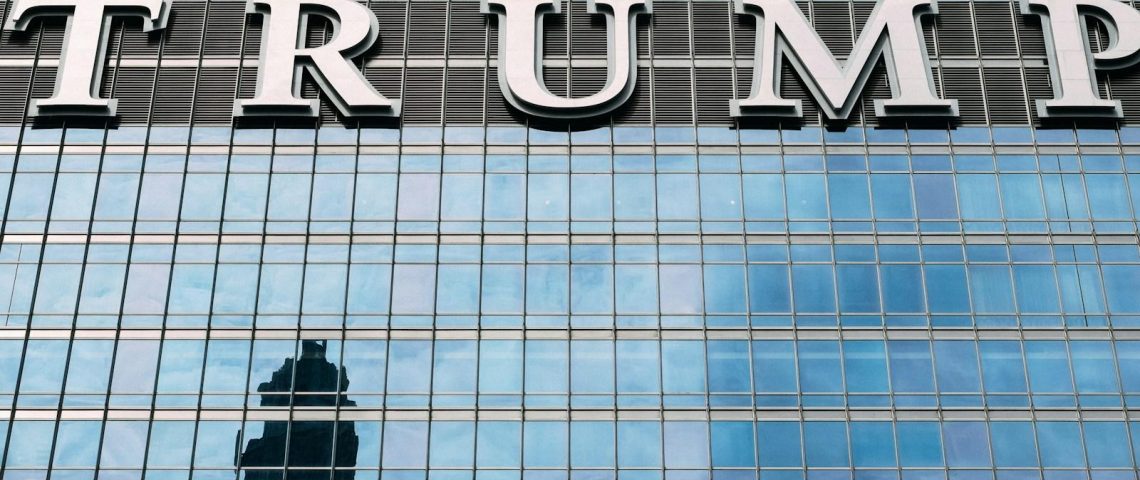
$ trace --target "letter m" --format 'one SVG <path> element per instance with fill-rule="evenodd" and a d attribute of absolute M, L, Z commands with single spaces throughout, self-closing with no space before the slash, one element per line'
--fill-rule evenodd
<path fill-rule="evenodd" d="M 925 43 L 918 21 L 922 15 L 938 13 L 932 0 L 880 0 L 870 15 L 846 61 L 839 63 L 793 0 L 734 0 L 737 14 L 752 14 L 757 16 L 758 31 L 752 89 L 749 98 L 732 102 L 732 114 L 737 117 L 752 116 L 802 117 L 801 101 L 781 98 L 779 82 L 783 60 L 787 60 L 803 81 L 828 119 L 845 119 L 849 116 L 879 59 L 884 60 L 892 93 L 892 99 L 875 101 L 876 116 L 957 116 L 957 101 L 939 98 L 935 91 Z"/>

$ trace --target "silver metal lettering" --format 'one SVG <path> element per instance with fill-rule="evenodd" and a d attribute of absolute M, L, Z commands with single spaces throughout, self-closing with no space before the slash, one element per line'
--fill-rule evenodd
<path fill-rule="evenodd" d="M 170 0 L 16 0 L 3 29 L 25 31 L 33 17 L 43 15 L 67 15 L 68 19 L 62 54 L 57 72 L 53 96 L 47 99 L 31 101 L 30 116 L 70 115 L 115 116 L 117 100 L 100 98 L 99 93 L 110 30 L 110 17 L 118 15 L 131 15 L 143 17 L 144 23 L 143 30 L 149 32 L 165 28 L 169 14 Z"/>
<path fill-rule="evenodd" d="M 601 91 L 583 98 L 566 98 L 552 94 L 542 80 L 543 37 L 542 20 L 543 15 L 560 13 L 561 0 L 482 0 L 481 7 L 484 14 L 499 14 L 499 50 L 498 69 L 499 81 L 503 94 L 510 104 L 521 111 L 532 115 L 559 118 L 582 118 L 606 114 L 621 106 L 632 96 L 636 83 L 636 15 L 651 13 L 651 0 L 587 0 L 588 13 L 605 15 L 608 34 L 607 83 Z"/>
<path fill-rule="evenodd" d="M 1019 0 L 1019 6 L 1024 15 L 1041 15 L 1053 86 L 1054 99 L 1037 99 L 1036 106 L 1039 117 L 1124 117 L 1120 101 L 1102 99 L 1098 93 L 1095 70 L 1128 68 L 1140 61 L 1140 14 L 1128 4 L 1113 0 Z M 1085 16 L 1096 18 L 1105 25 L 1109 36 L 1108 49 L 1095 53 L 1090 50 Z"/>
<path fill-rule="evenodd" d="M 921 15 L 937 12 L 932 0 L 882 0 L 876 5 L 846 61 L 840 65 L 793 0 L 734 0 L 737 15 L 748 13 L 758 16 L 757 55 L 750 98 L 731 102 L 733 116 L 802 117 L 801 101 L 781 98 L 779 80 L 782 61 L 786 58 L 802 79 L 828 119 L 845 119 L 849 116 L 879 57 L 884 60 L 892 91 L 892 99 L 875 101 L 876 116 L 957 115 L 957 101 L 938 98 L 935 92 L 926 47 L 918 21 Z"/>
<path fill-rule="evenodd" d="M 254 99 L 239 100 L 235 107 L 235 116 L 314 116 L 318 114 L 319 100 L 301 98 L 301 74 L 307 70 L 338 110 L 345 116 L 399 116 L 399 102 L 387 99 L 375 90 L 351 60 L 367 51 L 378 40 L 379 30 L 377 18 L 366 6 L 351 0 L 250 0 L 246 10 L 266 16 L 256 92 Z M 308 18 L 314 15 L 322 15 L 332 22 L 334 29 L 331 41 L 317 47 L 305 47 Z"/>

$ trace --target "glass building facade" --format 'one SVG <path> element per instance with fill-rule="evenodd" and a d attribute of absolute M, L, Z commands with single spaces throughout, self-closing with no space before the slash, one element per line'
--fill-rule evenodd
<path fill-rule="evenodd" d="M 114 19 L 102 94 L 120 100 L 115 120 L 28 118 L 28 99 L 50 97 L 65 21 L 51 16 L 0 39 L 0 478 L 18 480 L 1136 480 L 1140 443 L 1140 255 L 1140 100 L 1140 74 L 1127 71 L 1100 76 L 1103 96 L 1124 100 L 1121 122 L 1044 122 L 1032 103 L 1051 94 L 1041 25 L 1008 1 L 941 1 L 939 17 L 923 21 L 939 93 L 960 100 L 960 119 L 888 123 L 875 118 L 870 100 L 890 95 L 886 77 L 878 71 L 849 122 L 822 122 L 797 77 L 785 72 L 784 96 L 806 99 L 803 122 L 745 123 L 729 117 L 729 100 L 748 93 L 757 24 L 722 0 L 654 0 L 654 13 L 638 24 L 640 81 L 632 100 L 608 118 L 562 123 L 520 115 L 505 104 L 496 79 L 496 22 L 470 0 L 370 0 L 381 24 L 381 42 L 360 63 L 380 92 L 405 104 L 401 120 L 375 123 L 340 118 L 326 105 L 317 121 L 232 119 L 233 98 L 252 96 L 261 21 L 239 1 L 175 0 L 169 28 L 147 35 L 130 19 Z M 545 20 L 547 86 L 558 94 L 583 96 L 605 83 L 604 25 L 573 0 Z M 811 0 L 800 5 L 837 56 L 845 56 L 874 2 Z M 1089 21 L 1092 49 L 1105 46 L 1103 25 Z M 329 25 L 313 21 L 312 41 L 329 37 Z"/>

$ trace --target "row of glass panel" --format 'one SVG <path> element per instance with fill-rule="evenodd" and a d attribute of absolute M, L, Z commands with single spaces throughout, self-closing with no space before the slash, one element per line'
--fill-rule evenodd
<path fill-rule="evenodd" d="M 368 259 L 354 256 L 353 263 L 256 263 L 263 252 L 254 244 L 241 263 L 191 263 L 133 257 L 131 263 L 82 263 L 83 246 L 69 247 L 81 256 L 68 263 L 0 263 L 0 311 L 12 317 L 9 326 L 25 325 L 29 314 L 35 327 L 71 327 L 77 314 L 83 327 L 115 327 L 119 315 L 199 315 L 285 317 L 303 315 L 353 316 L 420 315 L 724 315 L 853 314 L 1046 316 L 1040 319 L 1022 318 L 1027 325 L 1054 326 L 1059 315 L 1140 314 L 1140 297 L 1134 293 L 1140 282 L 1140 264 L 906 264 L 840 263 L 703 264 L 695 263 L 655 264 L 566 263 L 502 264 L 367 263 Z M 304 255 L 303 247 L 295 247 L 295 254 Z"/>
<path fill-rule="evenodd" d="M 183 172 L 180 163 L 169 172 L 117 172 L 55 173 L 54 161 L 41 171 L 0 174 L 0 193 L 10 196 L 6 211 L 7 233 L 80 232 L 130 232 L 135 221 L 140 232 L 175 232 L 181 220 L 184 231 L 325 232 L 391 232 L 394 222 L 401 222 L 400 231 L 437 231 L 439 221 L 448 224 L 444 231 L 567 231 L 572 221 L 581 232 L 657 228 L 663 231 L 692 231 L 700 222 L 735 223 L 739 225 L 705 224 L 705 230 L 741 231 L 745 221 L 749 231 L 911 232 L 915 231 L 1020 232 L 1072 231 L 1135 232 L 1135 211 L 1140 209 L 1140 175 L 1116 173 L 919 173 L 822 173 L 669 173 L 651 168 L 644 173 L 590 174 L 530 173 L 274 173 L 224 172 L 225 157 L 218 157 L 220 172 Z M 268 156 L 240 168 L 269 170 Z M 472 161 L 481 168 L 481 156 Z"/>
<path fill-rule="evenodd" d="M 651 470 L 705 470 L 680 477 L 692 479 L 707 478 L 709 468 L 737 469 L 737 474 L 721 478 L 754 479 L 754 468 L 762 467 L 761 475 L 784 480 L 802 478 L 804 468 L 831 469 L 830 474 L 808 471 L 809 479 L 818 474 L 834 480 L 850 477 L 854 466 L 857 478 L 897 479 L 900 466 L 906 478 L 945 479 L 947 466 L 960 479 L 1040 479 L 1040 469 L 1064 469 L 1068 472 L 1051 472 L 1059 479 L 1123 480 L 1136 478 L 1134 452 L 1140 445 L 1135 434 L 1140 424 L 1117 421 L 948 421 L 943 423 L 926 421 L 758 421 L 561 421 L 244 421 L 39 421 L 0 422 L 0 436 L 11 431 L 5 461 L 8 473 L 22 469 L 88 470 L 88 479 L 97 465 L 108 476 L 119 470 L 181 470 L 158 478 L 185 478 L 187 469 L 224 470 L 234 479 L 234 468 L 344 467 L 404 472 L 399 479 L 423 478 L 426 469 L 453 470 L 485 469 L 496 478 L 517 478 L 519 468 L 538 470 L 562 471 L 569 469 L 600 470 L 602 480 L 615 469 L 650 470 L 644 478 L 653 478 Z"/>
<path fill-rule="evenodd" d="M 0 127 L 0 145 L 56 145 L 62 142 L 71 145 L 268 145 L 272 144 L 293 146 L 314 145 L 482 145 L 646 145 L 653 144 L 680 145 L 685 144 L 718 145 L 823 144 L 959 144 L 963 145 L 1016 144 L 1076 144 L 1095 145 L 1140 143 L 1140 129 L 1133 127 L 1114 129 L 1037 129 L 1013 126 L 979 127 L 961 127 L 950 130 L 933 128 L 894 129 L 853 126 L 840 130 L 809 126 L 779 129 L 737 129 L 721 126 L 623 126 L 594 128 L 569 132 L 507 125 L 475 126 L 468 125 L 426 126 L 409 125 L 399 129 L 370 128 L 348 129 L 339 127 L 258 129 L 215 126 L 155 126 L 126 125 L 111 129 L 70 128 L 66 129 L 8 126 Z"/>
<path fill-rule="evenodd" d="M 275 339 L 149 340 L 27 340 L 0 340 L 0 398 L 23 407 L 65 407 L 150 406 L 179 407 L 289 406 L 291 391 L 301 394 L 291 400 L 297 405 L 337 405 L 336 392 L 345 393 L 339 403 L 365 407 L 472 407 L 477 403 L 483 407 L 614 407 L 637 407 L 739 407 L 1003 407 L 1084 408 L 1122 407 L 1122 392 L 1129 407 L 1140 407 L 1140 341 L 1048 340 L 754 340 L 387 340 L 279 340 Z"/>

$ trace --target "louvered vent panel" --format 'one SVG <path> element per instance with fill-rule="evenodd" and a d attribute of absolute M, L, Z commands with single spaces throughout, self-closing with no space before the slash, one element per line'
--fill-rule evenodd
<path fill-rule="evenodd" d="M 853 45 L 850 5 L 846 2 L 817 2 L 814 6 L 814 27 L 834 56 L 845 56 L 850 53 Z"/>
<path fill-rule="evenodd" d="M 498 53 L 499 42 L 498 15 L 485 15 L 485 21 L 487 22 L 488 44 L 488 56 L 493 57 Z"/>
<path fill-rule="evenodd" d="M 196 82 L 197 68 L 174 67 L 176 68 L 161 68 L 158 73 L 157 83 L 155 89 L 155 101 L 153 106 L 152 121 L 157 124 L 187 124 L 190 120 L 194 98 L 193 89 Z"/>
<path fill-rule="evenodd" d="M 730 125 L 734 123 L 730 113 L 730 103 L 733 96 L 733 81 L 731 68 L 697 68 L 693 71 L 695 76 L 696 110 L 698 123 L 704 125 Z"/>
<path fill-rule="evenodd" d="M 935 17 L 930 15 L 925 15 L 920 18 L 920 26 L 922 30 L 923 40 L 928 52 L 928 56 L 932 58 L 936 56 L 936 50 L 938 47 L 938 43 L 935 39 L 935 24 L 937 21 Z"/>
<path fill-rule="evenodd" d="M 568 78 L 568 69 L 559 67 L 546 67 L 543 72 L 543 79 L 547 90 L 553 94 L 559 96 L 567 96 Z"/>
<path fill-rule="evenodd" d="M 256 57 L 260 55 L 262 40 L 263 24 L 264 18 L 259 15 L 252 15 L 246 24 L 244 36 L 243 55 Z"/>
<path fill-rule="evenodd" d="M 699 56 L 730 56 L 732 49 L 732 39 L 730 35 L 730 29 L 726 28 L 730 22 L 731 8 L 730 3 L 726 1 L 717 1 L 715 2 L 696 2 L 692 4 L 693 26 L 693 39 L 694 55 Z"/>
<path fill-rule="evenodd" d="M 734 19 L 730 24 L 734 31 L 735 42 L 734 43 L 735 53 L 737 60 L 754 58 L 756 48 L 757 20 L 755 16 L 750 14 L 740 15 L 734 13 Z"/>
<path fill-rule="evenodd" d="M 1095 53 L 1103 51 L 1107 48 L 1109 39 L 1103 23 L 1091 17 L 1086 17 L 1086 30 L 1091 51 Z"/>
<path fill-rule="evenodd" d="M 193 122 L 202 124 L 231 124 L 238 78 L 238 68 L 203 68 L 199 74 L 199 79 L 194 98 Z"/>
<path fill-rule="evenodd" d="M 406 73 L 406 93 L 403 99 L 404 110 L 403 119 L 405 123 L 440 125 L 442 118 L 442 83 L 444 72 L 439 68 L 409 68 Z"/>
<path fill-rule="evenodd" d="M 485 87 L 484 83 L 485 69 L 481 68 L 461 68 L 453 67 L 448 69 L 447 74 L 446 93 L 444 106 L 445 110 L 445 121 L 449 124 L 483 124 L 483 104 Z"/>
<path fill-rule="evenodd" d="M 942 70 L 943 83 L 945 87 L 945 98 L 957 99 L 959 107 L 960 123 L 966 125 L 983 125 L 987 122 L 986 117 L 984 94 L 982 90 L 980 72 L 975 68 L 944 68 Z"/>
<path fill-rule="evenodd" d="M 167 28 L 164 33 L 163 55 L 167 56 L 184 55 L 199 55 L 201 48 L 203 23 L 205 18 L 206 2 L 202 1 L 179 1 L 174 3 L 169 18 Z"/>
<path fill-rule="evenodd" d="M 1131 126 L 1140 125 L 1140 70 L 1134 69 L 1129 69 L 1122 71 L 1113 73 L 1110 78 L 1111 84 L 1112 98 L 1116 99 L 1121 101 L 1125 117 L 1124 124 Z"/>
<path fill-rule="evenodd" d="M 35 68 L 34 76 L 31 88 L 31 97 L 37 99 L 49 98 L 53 95 L 57 69 L 54 67 L 50 67 L 40 66 Z"/>
<path fill-rule="evenodd" d="M 651 47 L 650 32 L 652 28 L 652 21 L 649 16 L 639 15 L 636 20 L 637 28 L 637 50 L 639 59 L 646 59 L 650 57 Z"/>
<path fill-rule="evenodd" d="M 548 13 L 542 17 L 544 42 L 543 53 L 545 57 L 552 57 L 565 58 L 568 53 L 568 20 L 569 6 L 567 0 L 561 0 L 561 14 Z"/>
<path fill-rule="evenodd" d="M 508 105 L 500 89 L 496 71 L 493 68 L 488 71 L 486 95 L 486 120 L 488 124 L 526 124 L 525 116 L 518 112 Z"/>
<path fill-rule="evenodd" d="M 112 20 L 111 39 L 108 50 L 113 56 L 120 53 L 125 56 L 145 56 L 152 57 L 158 54 L 163 36 L 163 31 L 143 32 L 144 23 L 140 17 L 116 17 Z"/>
<path fill-rule="evenodd" d="M 979 37 L 985 39 L 979 44 L 982 56 L 1017 56 L 1017 41 L 1014 30 L 1015 26 L 1012 16 L 1011 4 L 1004 2 L 997 3 L 991 2 L 976 2 L 974 5 Z"/>
<path fill-rule="evenodd" d="M 935 20 L 939 52 L 944 56 L 976 56 L 976 52 L 973 27 L 971 19 L 970 4 L 966 2 L 953 2 L 945 1 L 938 4 L 939 13 Z"/>
<path fill-rule="evenodd" d="M 1026 125 L 1028 120 L 1022 82 L 1019 69 L 1015 68 L 995 68 L 984 68 L 985 91 L 991 119 L 994 124 L 1001 125 Z"/>
<path fill-rule="evenodd" d="M 632 96 L 622 107 L 615 111 L 613 118 L 615 124 L 638 125 L 650 124 L 652 117 L 652 101 L 650 96 L 651 90 L 651 68 L 638 68 L 638 76 L 639 80 Z"/>
<path fill-rule="evenodd" d="M 1035 125 L 1040 125 L 1040 120 L 1037 113 L 1035 104 L 1037 99 L 1048 99 L 1053 96 L 1048 67 L 1028 67 L 1025 69 L 1026 87 L 1030 100 L 1028 104 L 1029 109 L 1032 113 L 1032 120 Z M 1107 97 L 1107 88 L 1101 88 L 1101 97 Z"/>
<path fill-rule="evenodd" d="M 63 17 L 47 17 L 40 20 L 43 26 L 37 28 L 41 30 L 38 34 L 42 41 L 39 53 L 41 57 L 50 56 L 58 56 L 62 54 L 62 48 L 66 30 L 66 19 Z M 28 29 L 30 30 L 38 27 L 33 26 Z"/>
<path fill-rule="evenodd" d="M 306 43 L 308 47 L 317 47 L 326 44 L 331 37 L 332 31 L 332 25 L 328 20 L 322 16 L 310 16 L 307 22 Z"/>
<path fill-rule="evenodd" d="M 447 4 L 443 2 L 428 2 L 423 1 L 410 3 L 409 36 L 413 41 L 408 42 L 408 55 L 439 56 L 444 55 L 446 31 L 446 14 Z"/>
<path fill-rule="evenodd" d="M 857 38 L 866 24 L 877 3 L 873 1 L 854 1 L 852 4 L 852 21 L 853 21 L 855 37 Z"/>
<path fill-rule="evenodd" d="M 471 55 L 483 57 L 486 53 L 487 32 L 486 23 L 486 16 L 479 12 L 479 4 L 475 2 L 452 2 L 450 5 L 448 49 L 449 55 Z"/>
<path fill-rule="evenodd" d="M 891 98 L 892 94 L 890 87 L 889 81 L 884 64 L 880 61 L 872 71 L 864 88 L 858 105 L 849 117 L 853 123 L 862 117 L 866 125 L 875 126 L 881 125 L 880 119 L 876 115 L 874 104 L 875 100 L 882 100 Z"/>
<path fill-rule="evenodd" d="M 1021 56 L 1045 57 L 1046 53 L 1043 30 L 1040 17 L 1035 15 L 1023 15 L 1020 11 L 1020 9 L 1015 7 L 1016 14 L 1014 16 L 1021 49 Z"/>
<path fill-rule="evenodd" d="M 155 78 L 155 68 L 123 67 L 125 68 L 108 68 L 105 77 L 105 85 L 112 87 L 106 88 L 104 94 L 108 98 L 114 98 L 118 101 L 117 115 L 123 123 L 147 123 L 149 119 L 150 109 Z M 114 86 L 108 85 L 113 80 Z"/>
<path fill-rule="evenodd" d="M 578 98 L 586 97 L 594 94 L 602 90 L 606 84 L 607 76 L 606 68 L 600 67 L 581 67 L 572 69 L 571 74 L 571 97 Z"/>
<path fill-rule="evenodd" d="M 740 68 L 736 70 L 736 99 L 745 99 L 750 97 L 752 89 L 752 81 L 754 69 L 750 68 Z"/>
<path fill-rule="evenodd" d="M 666 56 L 690 56 L 690 44 L 688 3 L 684 2 L 659 2 L 654 5 L 654 12 L 652 16 L 653 34 L 653 55 L 657 57 Z"/>
<path fill-rule="evenodd" d="M 607 52 L 607 31 L 605 17 L 599 14 L 593 16 L 586 11 L 586 2 L 582 0 L 575 0 L 570 2 L 572 12 L 570 21 L 571 37 L 571 48 L 573 56 L 577 57 L 586 56 L 605 56 Z"/>
<path fill-rule="evenodd" d="M 659 124 L 683 124 L 688 125 L 693 123 L 693 108 L 692 75 L 691 69 L 685 68 L 657 67 L 654 72 L 654 96 L 662 101 L 655 102 L 654 119 Z"/>
<path fill-rule="evenodd" d="M 781 67 L 781 80 L 779 88 L 782 98 L 789 99 L 797 99 L 801 100 L 804 118 L 803 123 L 811 125 L 819 125 L 819 110 L 813 98 L 811 98 L 805 85 L 788 62 L 784 60 Z"/>
<path fill-rule="evenodd" d="M 812 20 L 811 5 L 810 1 L 797 1 L 796 4 L 800 9 L 803 15 L 810 21 Z"/>
<path fill-rule="evenodd" d="M 5 85 L 0 90 L 0 123 L 16 123 L 23 116 L 27 100 L 31 78 L 31 68 L 25 67 L 0 67 L 0 85 Z"/>
<path fill-rule="evenodd" d="M 367 55 L 372 56 L 380 55 L 387 56 L 400 56 L 404 54 L 406 26 L 408 7 L 408 3 L 404 1 L 374 0 L 370 4 L 371 9 L 377 17 L 380 28 L 378 41 L 370 50 Z"/>
<path fill-rule="evenodd" d="M 364 70 L 365 77 L 374 87 L 381 94 L 390 99 L 400 99 L 403 95 L 403 69 L 398 67 L 371 67 Z"/>
<path fill-rule="evenodd" d="M 246 22 L 245 5 L 241 2 L 227 2 L 211 1 L 208 8 L 205 35 L 206 40 L 203 45 L 203 54 L 208 55 L 239 55 L 242 47 L 243 33 Z M 254 41 L 260 44 L 260 40 L 255 37 Z"/>

